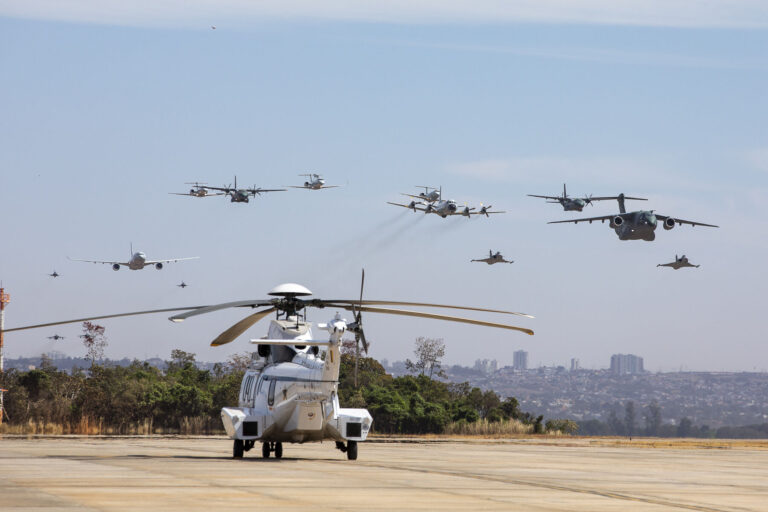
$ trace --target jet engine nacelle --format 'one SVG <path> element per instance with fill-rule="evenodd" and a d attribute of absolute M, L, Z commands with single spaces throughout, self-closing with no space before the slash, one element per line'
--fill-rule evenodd
<path fill-rule="evenodd" d="M 163 267 L 163 263 L 159 263 L 161 262 L 157 263 L 156 262 L 155 266 L 157 270 L 161 270 Z"/>
<path fill-rule="evenodd" d="M 304 185 L 305 187 L 309 187 L 310 185 L 310 183 L 305 181 Z"/>
<path fill-rule="evenodd" d="M 620 216 L 616 216 L 615 218 L 614 216 L 613 222 L 614 226 L 621 226 L 624 222 L 624 218 Z"/>
<path fill-rule="evenodd" d="M 120 269 L 120 265 L 116 263 L 112 265 L 112 269 L 115 271 L 118 271 Z"/>
<path fill-rule="evenodd" d="M 676 222 L 673 218 L 668 218 L 664 220 L 663 226 L 665 230 L 669 230 L 674 228 Z"/>

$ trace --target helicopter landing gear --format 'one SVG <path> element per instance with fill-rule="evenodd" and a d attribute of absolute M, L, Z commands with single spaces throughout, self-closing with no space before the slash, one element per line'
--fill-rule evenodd
<path fill-rule="evenodd" d="M 233 458 L 242 458 L 244 453 L 244 441 L 240 439 L 236 439 L 234 440 L 233 449 Z"/>
<path fill-rule="evenodd" d="M 265 459 L 270 457 L 270 453 L 273 452 L 276 459 L 281 459 L 283 454 L 283 447 L 281 442 L 262 442 L 262 455 Z"/>
<path fill-rule="evenodd" d="M 336 441 L 336 448 L 340 450 L 342 453 L 346 453 L 348 460 L 356 460 L 357 458 L 358 450 L 357 441 L 349 440 L 346 445 L 342 442 Z"/>

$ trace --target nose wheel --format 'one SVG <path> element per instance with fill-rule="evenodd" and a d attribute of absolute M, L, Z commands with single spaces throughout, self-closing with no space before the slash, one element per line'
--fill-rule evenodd
<path fill-rule="evenodd" d="M 262 455 L 264 459 L 269 458 L 271 453 L 274 453 L 275 459 L 281 459 L 283 454 L 283 447 L 281 442 L 262 442 Z"/>
<path fill-rule="evenodd" d="M 347 454 L 348 460 L 356 460 L 358 453 L 358 446 L 357 441 L 349 440 L 346 445 L 342 442 L 336 442 L 336 448 L 343 452 Z"/>

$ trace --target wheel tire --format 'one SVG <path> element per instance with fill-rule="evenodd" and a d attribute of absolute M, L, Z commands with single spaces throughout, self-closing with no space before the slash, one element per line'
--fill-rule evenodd
<path fill-rule="evenodd" d="M 358 445 L 356 441 L 348 441 L 347 444 L 347 456 L 348 460 L 355 460 L 357 459 L 358 451 Z"/>
<path fill-rule="evenodd" d="M 234 440 L 233 449 L 233 458 L 242 458 L 244 453 L 244 441 L 239 439 L 235 439 L 237 440 Z"/>
<path fill-rule="evenodd" d="M 277 442 L 276 444 L 275 442 L 274 454 L 276 459 L 281 459 L 283 454 L 283 447 L 281 442 Z"/>
<path fill-rule="evenodd" d="M 268 442 L 264 442 L 263 444 L 262 442 L 262 457 L 266 459 L 270 457 L 270 447 Z"/>

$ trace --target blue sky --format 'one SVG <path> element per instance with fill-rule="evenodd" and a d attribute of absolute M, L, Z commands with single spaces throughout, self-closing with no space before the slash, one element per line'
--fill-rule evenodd
<path fill-rule="evenodd" d="M 647 369 L 766 370 L 768 351 L 762 320 L 767 284 L 768 223 L 764 213 L 768 190 L 768 36 L 758 3 L 750 16 L 697 17 L 692 24 L 659 8 L 651 20 L 606 21 L 606 15 L 575 13 L 573 19 L 516 20 L 513 14 L 450 16 L 421 1 L 421 11 L 343 16 L 348 5 L 337 1 L 325 16 L 260 16 L 233 0 L 216 20 L 179 11 L 175 22 L 138 10 L 116 21 L 83 1 L 81 10 L 35 12 L 45 1 L 0 6 L 0 164 L 4 240 L 0 276 L 11 297 L 6 327 L 98 314 L 261 297 L 281 281 L 301 282 L 321 297 L 355 296 L 364 265 L 367 297 L 452 303 L 525 311 L 537 318 L 512 322 L 536 330 L 535 336 L 422 320 L 366 316 L 373 357 L 395 360 L 410 357 L 415 336 L 444 337 L 448 363 L 472 364 L 479 357 L 511 364 L 513 350 L 527 349 L 534 364 L 566 364 L 574 356 L 586 367 L 605 367 L 614 352 L 644 355 Z M 679 227 L 658 233 L 656 242 L 622 242 L 604 225 L 547 225 L 546 221 L 580 217 L 524 195 L 558 193 L 565 181 L 573 195 L 628 193 L 651 199 L 640 205 L 667 215 L 722 225 L 720 229 Z M 163 316 L 106 322 L 110 357 L 168 356 L 172 348 L 184 348 L 211 362 L 248 349 L 247 336 L 222 349 L 207 348 L 209 341 L 246 313 L 238 309 L 171 325 Z M 271 187 L 302 181 L 296 174 L 313 170 L 344 187 L 315 193 L 299 190 L 268 195 L 245 205 L 167 195 L 194 179 L 224 186 L 237 174 L 239 183 Z M 384 204 L 422 184 L 439 186 L 459 203 L 490 204 L 509 213 L 488 219 L 428 219 Z M 82 354 L 76 325 L 6 335 L 6 358 L 54 350 Z M 71 258 L 126 258 L 130 242 L 151 257 L 201 256 L 200 260 L 136 272 L 67 261 Z M 516 262 L 501 268 L 468 263 L 491 248 Z M 675 272 L 655 266 L 684 252 L 702 268 Z M 588 216 L 615 213 L 615 203 L 588 207 Z M 310 319 L 324 322 L 333 312 L 315 311 Z M 248 331 L 251 338 L 265 333 L 265 322 Z M 45 339 L 56 332 L 68 337 L 61 343 Z M 53 280 L 44 275 L 55 268 L 63 277 Z M 173 286 L 183 279 L 191 285 L 185 290 Z"/>

